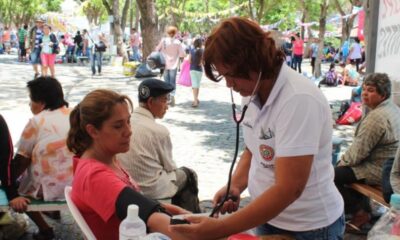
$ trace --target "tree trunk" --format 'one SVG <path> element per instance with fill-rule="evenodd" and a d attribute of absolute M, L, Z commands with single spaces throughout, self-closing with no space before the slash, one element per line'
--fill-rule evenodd
<path fill-rule="evenodd" d="M 342 45 L 344 41 L 349 39 L 350 35 L 352 29 L 355 16 L 352 16 L 345 19 L 343 17 L 342 22 L 342 30 L 341 45 Z M 338 0 L 334 0 L 336 7 L 338 11 L 342 17 L 348 14 L 342 9 L 342 7 Z M 350 1 L 353 7 L 356 4 L 358 4 L 358 1 Z M 349 15 L 352 10 L 352 8 L 351 8 L 349 12 Z"/>
<path fill-rule="evenodd" d="M 317 78 L 321 76 L 321 58 L 323 50 L 324 44 L 324 37 L 326 29 L 326 22 L 327 12 L 329 5 L 329 0 L 323 0 L 323 1 L 320 6 L 320 10 L 319 29 L 319 40 L 318 53 L 315 64 L 315 69 L 314 76 Z"/>
<path fill-rule="evenodd" d="M 129 13 L 129 11 L 128 11 L 131 5 L 131 0 L 125 0 L 124 6 L 122 12 L 121 27 L 123 35 L 124 35 L 125 31 L 125 28 L 127 24 L 127 20 Z"/>
<path fill-rule="evenodd" d="M 138 28 L 139 30 L 139 27 L 140 13 L 139 8 L 137 2 L 135 1 L 136 8 L 135 11 L 136 15 L 135 16 L 135 27 L 139 32 Z"/>
<path fill-rule="evenodd" d="M 355 15 L 352 16 L 346 19 L 342 19 L 342 33 L 341 44 L 345 41 L 349 39 L 350 38 L 351 30 L 352 30 L 355 17 Z"/>
<path fill-rule="evenodd" d="M 259 7 L 257 13 L 257 22 L 261 24 L 261 21 L 264 14 L 265 4 L 265 0 L 259 0 Z"/>
<path fill-rule="evenodd" d="M 253 4 L 252 0 L 248 0 L 249 16 L 251 19 L 256 19 L 254 18 L 253 9 Z"/>
<path fill-rule="evenodd" d="M 143 59 L 146 59 L 149 54 L 153 51 L 160 40 L 160 36 L 158 26 L 158 19 L 156 10 L 156 6 L 154 0 L 136 0 L 141 16 L 141 20 L 140 22 L 142 31 L 143 45 Z"/>
<path fill-rule="evenodd" d="M 130 30 L 134 27 L 133 22 L 134 11 L 136 8 L 137 7 L 133 8 L 133 0 L 130 0 L 130 3 L 131 7 L 129 13 L 129 26 Z"/>
<path fill-rule="evenodd" d="M 367 46 L 368 46 L 368 40 L 369 40 L 367 36 L 369 35 L 370 29 L 370 24 L 371 24 L 370 20 L 371 10 L 370 6 L 372 5 L 372 0 L 365 0 L 363 6 L 363 8 L 365 12 L 364 28 L 364 32 L 363 33 L 365 37 L 364 38 L 364 45 Z M 366 54 L 367 56 L 367 51 Z"/>
<path fill-rule="evenodd" d="M 127 54 L 122 51 L 123 38 L 123 35 L 121 23 L 121 19 L 119 9 L 119 0 L 113 0 L 113 6 L 112 11 L 113 9 L 113 14 L 114 22 L 113 20 L 114 34 L 114 42 L 116 43 L 117 47 L 117 54 L 120 56 L 124 56 Z"/>

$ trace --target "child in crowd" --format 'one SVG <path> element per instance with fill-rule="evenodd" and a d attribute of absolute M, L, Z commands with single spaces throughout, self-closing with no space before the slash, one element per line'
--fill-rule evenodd
<path fill-rule="evenodd" d="M 343 79 L 343 83 L 344 85 L 353 86 L 357 86 L 358 84 L 359 78 L 360 76 L 356 69 L 355 64 L 354 62 L 351 63 L 346 65 L 346 66 L 344 69 Z"/>
<path fill-rule="evenodd" d="M 322 81 L 321 80 L 318 86 L 320 87 L 321 84 L 326 84 L 328 86 L 337 86 L 338 84 L 338 75 L 335 70 L 335 63 L 331 63 L 330 66 L 329 71 L 325 73 L 325 75 Z"/>

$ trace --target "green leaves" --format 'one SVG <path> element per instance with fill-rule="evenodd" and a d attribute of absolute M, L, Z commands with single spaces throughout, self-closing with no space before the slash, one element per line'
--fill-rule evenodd
<path fill-rule="evenodd" d="M 0 0 L 0 14 L 2 22 L 6 25 L 11 25 L 11 23 L 15 24 L 15 25 L 19 26 L 25 23 L 32 21 L 35 16 L 51 11 L 59 11 L 61 6 L 62 0 L 4 0 Z"/>

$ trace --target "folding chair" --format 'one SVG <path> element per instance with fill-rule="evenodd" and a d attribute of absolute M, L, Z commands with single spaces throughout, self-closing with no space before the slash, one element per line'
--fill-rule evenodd
<path fill-rule="evenodd" d="M 89 240 L 96 240 L 96 238 L 90 228 L 87 224 L 85 220 L 82 216 L 79 210 L 74 203 L 71 198 L 71 194 L 72 188 L 71 186 L 66 186 L 65 189 L 64 194 L 65 192 L 65 198 L 69 209 L 73 217 L 83 233 L 84 233 L 86 239 Z"/>

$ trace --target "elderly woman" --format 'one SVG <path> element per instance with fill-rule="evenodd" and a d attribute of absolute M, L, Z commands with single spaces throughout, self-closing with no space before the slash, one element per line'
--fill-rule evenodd
<path fill-rule="evenodd" d="M 13 160 L 15 166 L 16 176 L 22 174 L 18 191 L 21 196 L 15 198 L 10 201 L 10 205 L 16 212 L 24 212 L 31 201 L 25 197 L 30 197 L 47 201 L 64 200 L 64 189 L 66 185 L 70 185 L 72 181 L 72 153 L 68 151 L 66 144 L 66 139 L 69 128 L 69 116 L 70 110 L 67 108 L 68 104 L 64 99 L 64 97 L 61 84 L 55 79 L 50 77 L 39 77 L 27 83 L 30 99 L 30 106 L 31 110 L 34 115 L 29 121 L 23 131 L 17 147 L 18 147 L 17 153 Z M 53 230 L 44 220 L 39 212 L 28 212 L 28 214 L 39 227 L 39 233 L 34 236 L 34 239 L 50 239 L 54 237 Z"/>
<path fill-rule="evenodd" d="M 355 136 L 351 145 L 342 157 L 335 171 L 335 183 L 342 195 L 345 201 L 345 213 L 354 215 L 349 226 L 356 230 L 360 230 L 361 227 L 370 220 L 370 210 L 368 199 L 362 195 L 344 185 L 357 182 L 361 182 L 372 185 L 381 185 L 382 179 L 382 170 L 384 162 L 395 157 L 396 151 L 399 145 L 400 133 L 400 111 L 391 98 L 391 82 L 387 74 L 381 73 L 373 73 L 366 77 L 362 86 L 362 92 L 361 96 L 363 105 L 367 108 L 367 113 L 361 120 L 355 131 Z"/>

